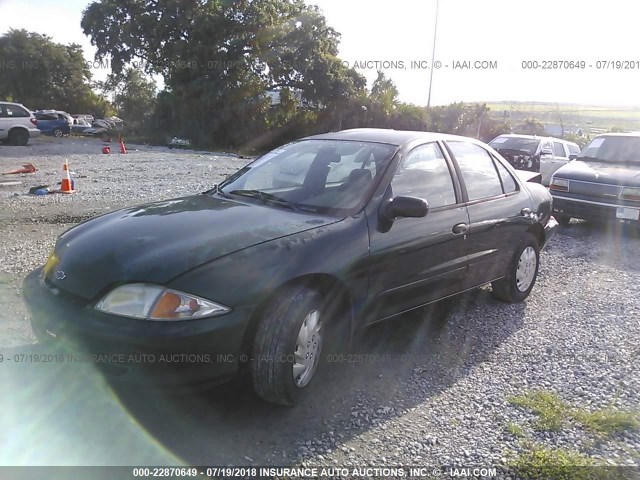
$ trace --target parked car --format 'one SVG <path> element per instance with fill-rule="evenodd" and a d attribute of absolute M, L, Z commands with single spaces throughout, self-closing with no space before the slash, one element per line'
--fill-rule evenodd
<path fill-rule="evenodd" d="M 11 145 L 24 146 L 28 144 L 29 139 L 41 135 L 37 127 L 37 120 L 33 114 L 24 105 L 10 102 L 0 102 L 0 141 L 10 143 Z"/>
<path fill-rule="evenodd" d="M 38 110 L 33 113 L 37 116 L 38 114 L 47 115 L 52 119 L 57 119 L 65 121 L 71 128 L 74 120 L 72 116 L 66 112 L 52 109 L 47 110 Z"/>
<path fill-rule="evenodd" d="M 528 135 L 506 134 L 495 138 L 488 144 L 495 149 L 517 169 L 527 170 L 541 173 L 543 185 L 548 185 L 554 172 L 580 153 L 580 147 L 575 143 L 551 137 L 541 137 Z"/>
<path fill-rule="evenodd" d="M 73 114 L 72 117 L 77 120 L 83 120 L 90 124 L 94 121 L 94 116 L 89 114 Z"/>
<path fill-rule="evenodd" d="M 71 128 L 65 118 L 60 118 L 56 112 L 44 112 L 40 111 L 33 113 L 38 121 L 37 127 L 43 134 L 52 136 L 59 138 L 69 134 L 71 132 Z"/>
<path fill-rule="evenodd" d="M 526 183 L 496 151 L 474 139 L 440 134 L 376 129 L 358 129 L 309 137 L 270 152 L 238 171 L 210 192 L 124 209 L 86 221 L 61 235 L 46 265 L 30 274 L 24 282 L 24 297 L 32 312 L 32 326 L 39 340 L 84 346 L 94 352 L 152 353 L 156 359 L 183 354 L 183 362 L 115 365 L 122 379 L 151 374 L 166 386 L 227 378 L 246 365 L 257 394 L 280 405 L 297 403 L 312 384 L 323 350 L 373 323 L 397 318 L 402 313 L 491 282 L 494 296 L 508 302 L 522 302 L 530 294 L 538 275 L 539 253 L 556 229 L 549 191 L 538 183 Z M 302 185 L 275 188 L 273 183 L 283 164 L 294 165 L 297 158 L 307 166 Z M 345 162 L 351 170 L 347 176 L 331 177 L 332 166 Z"/>
<path fill-rule="evenodd" d="M 78 135 L 85 135 L 87 130 L 92 128 L 90 123 L 83 119 L 74 119 L 74 123 L 71 127 L 71 133 Z"/>
<path fill-rule="evenodd" d="M 177 137 L 173 136 L 167 143 L 168 148 L 173 149 L 171 148 L 184 149 L 191 148 L 192 144 L 190 140 Z"/>
<path fill-rule="evenodd" d="M 572 218 L 602 221 L 616 221 L 638 225 L 640 217 L 640 133 L 633 134 L 608 134 L 596 136 L 576 159 L 555 172 L 549 187 L 554 200 L 554 209 L 560 222 L 567 225 Z"/>

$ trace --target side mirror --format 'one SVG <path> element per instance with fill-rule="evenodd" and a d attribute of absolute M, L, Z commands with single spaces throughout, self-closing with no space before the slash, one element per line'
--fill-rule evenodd
<path fill-rule="evenodd" d="M 553 152 L 552 150 L 544 149 L 542 151 L 541 149 L 540 156 L 542 157 L 546 156 L 550 156 L 554 153 Z"/>
<path fill-rule="evenodd" d="M 568 155 L 570 156 L 568 157 L 570 161 L 575 160 L 577 158 L 577 154 L 570 154 L 572 155 Z"/>
<path fill-rule="evenodd" d="M 394 198 L 382 206 L 381 212 L 386 220 L 391 221 L 397 218 L 420 218 L 426 216 L 429 210 L 428 203 L 423 199 L 412 197 L 404 197 L 400 196 Z"/>

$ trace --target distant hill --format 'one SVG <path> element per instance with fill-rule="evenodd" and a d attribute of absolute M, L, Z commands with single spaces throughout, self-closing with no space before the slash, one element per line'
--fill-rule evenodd
<path fill-rule="evenodd" d="M 532 102 L 501 101 L 503 102 L 485 102 L 490 109 L 490 115 L 497 118 L 506 117 L 515 124 L 523 122 L 526 118 L 534 118 L 543 124 L 551 130 L 556 130 L 563 126 L 566 132 L 573 131 L 580 129 L 586 134 L 591 133 L 599 133 L 615 128 L 631 131 L 640 131 L 640 107 L 625 107 Z"/>

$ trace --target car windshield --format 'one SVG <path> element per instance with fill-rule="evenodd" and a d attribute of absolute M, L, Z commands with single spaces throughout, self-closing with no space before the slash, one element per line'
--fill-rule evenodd
<path fill-rule="evenodd" d="M 225 181 L 218 190 L 219 194 L 252 198 L 265 203 L 288 208 L 314 211 L 343 213 L 361 208 L 368 194 L 384 171 L 397 147 L 392 145 L 362 142 L 327 140 L 303 140 L 274 150 L 261 157 Z"/>
<path fill-rule="evenodd" d="M 499 137 L 490 142 L 490 146 L 497 150 L 516 150 L 531 155 L 535 154 L 536 151 L 540 142 L 540 139 L 535 139 L 516 137 Z"/>
<path fill-rule="evenodd" d="M 596 161 L 616 163 L 631 163 L 640 165 L 640 136 L 606 136 L 596 138 L 586 147 L 578 158 L 587 161 Z"/>

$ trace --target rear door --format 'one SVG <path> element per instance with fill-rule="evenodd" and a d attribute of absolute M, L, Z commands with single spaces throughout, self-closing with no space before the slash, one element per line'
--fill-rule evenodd
<path fill-rule="evenodd" d="M 442 145 L 436 142 L 419 146 L 409 152 L 400 164 L 387 189 L 386 199 L 402 196 L 422 198 L 428 202 L 430 209 L 424 218 L 396 218 L 388 229 L 380 229 L 375 217 L 369 220 L 370 236 L 370 289 L 369 316 L 373 319 L 383 319 L 457 292 L 461 290 L 466 272 L 466 229 L 469 219 L 452 163 L 443 153 Z"/>
<path fill-rule="evenodd" d="M 523 190 L 507 168 L 479 144 L 461 141 L 447 141 L 446 143 L 460 172 L 461 181 L 469 216 L 468 260 L 469 264 L 468 274 L 465 280 L 465 288 L 471 288 L 504 276 L 511 259 L 524 234 L 531 224 L 531 201 L 527 192 Z"/>

